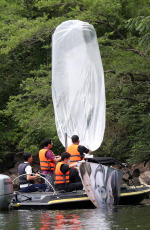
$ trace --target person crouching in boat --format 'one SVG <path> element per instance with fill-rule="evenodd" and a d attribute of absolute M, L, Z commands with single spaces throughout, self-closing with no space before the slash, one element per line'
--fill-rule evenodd
<path fill-rule="evenodd" d="M 61 158 L 59 155 L 57 158 L 51 150 L 53 144 L 50 138 L 46 138 L 44 141 L 44 148 L 39 151 L 39 155 L 40 165 L 42 172 L 45 176 L 45 179 L 49 181 L 51 183 L 44 182 L 48 185 L 47 186 L 46 192 L 53 191 L 53 190 L 50 185 L 51 184 L 54 188 L 54 182 L 53 175 L 55 168 L 55 162 L 59 162 L 61 159 Z"/>
<path fill-rule="evenodd" d="M 82 182 L 71 183 L 69 177 L 70 168 L 71 169 L 77 169 L 77 163 L 75 162 L 71 164 L 68 164 L 70 159 L 70 154 L 66 152 L 65 152 L 61 154 L 61 162 L 57 163 L 55 171 L 55 181 L 56 183 L 55 188 L 58 190 L 65 190 L 66 192 L 70 192 L 75 190 L 79 190 L 83 189 L 83 187 Z"/>
<path fill-rule="evenodd" d="M 72 141 L 72 145 L 71 145 L 67 148 L 67 152 L 71 155 L 70 158 L 70 164 L 76 162 L 80 161 L 84 159 L 84 153 L 88 153 L 91 154 L 92 152 L 91 150 L 86 148 L 85 146 L 79 145 L 80 141 L 78 136 L 76 135 L 74 135 L 71 137 Z M 77 182 L 81 182 L 81 180 L 79 176 L 78 171 L 76 169 L 72 169 L 71 171 L 70 169 L 70 180 L 72 183 Z"/>
<path fill-rule="evenodd" d="M 34 184 L 34 179 L 40 178 L 38 177 L 41 175 L 32 175 L 33 172 L 32 169 L 31 165 L 33 160 L 31 153 L 24 153 L 23 155 L 24 159 L 24 163 L 21 163 L 18 167 L 19 180 L 20 188 L 22 192 L 34 192 L 39 190 L 45 191 L 47 187 L 47 185 L 43 183 L 44 184 L 37 183 L 39 184 Z M 25 174 L 27 175 L 22 175 Z"/>

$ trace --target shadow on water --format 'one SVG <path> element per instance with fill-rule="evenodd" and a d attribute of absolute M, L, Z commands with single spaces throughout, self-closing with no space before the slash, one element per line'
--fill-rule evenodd
<path fill-rule="evenodd" d="M 48 210 L 23 210 L 15 211 L 17 210 L 6 212 L 0 212 L 0 229 L 6 230 L 23 230 L 28 229 L 33 230 L 40 229 L 38 230 L 59 229 L 70 229 L 74 230 L 85 229 L 108 230 L 118 230 L 116 229 L 122 230 L 135 229 L 146 230 L 150 229 L 150 217 L 149 219 L 150 211 L 150 204 L 145 205 L 127 206 L 122 206 L 108 207 L 100 209 L 92 209 L 84 210 L 86 209 L 74 210 L 54 210 L 56 211 Z"/>

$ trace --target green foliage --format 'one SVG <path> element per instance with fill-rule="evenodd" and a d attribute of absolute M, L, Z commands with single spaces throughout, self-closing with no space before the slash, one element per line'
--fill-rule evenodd
<path fill-rule="evenodd" d="M 149 110 L 150 106 L 150 102 L 149 98 L 150 96 L 148 72 L 149 72 L 149 59 L 146 60 L 142 58 L 144 62 L 141 62 L 141 57 L 134 54 L 134 55 L 128 52 L 121 55 L 121 58 L 118 58 L 119 50 L 115 55 L 111 56 L 111 62 L 107 54 L 107 57 L 109 66 L 112 65 L 114 69 L 113 74 L 108 72 L 106 76 L 106 88 L 107 110 L 107 124 L 105 136 L 101 151 L 102 154 L 109 155 L 122 159 L 128 160 L 130 163 L 135 162 L 143 161 L 149 159 L 150 155 L 149 146 L 150 131 L 149 120 L 150 113 Z M 115 62 L 115 66 L 113 59 Z"/>
<path fill-rule="evenodd" d="M 51 92 L 51 45 L 52 35 L 56 27 L 62 22 L 66 20 L 75 19 L 86 21 L 92 24 L 96 30 L 100 47 L 105 74 L 107 117 L 107 121 L 105 135 L 103 143 L 101 147 L 95 154 L 103 156 L 111 156 L 132 162 L 141 161 L 150 158 L 150 146 L 149 141 L 150 125 L 149 99 L 150 94 L 149 85 L 150 39 L 150 11 L 149 2 L 145 0 L 130 1 L 122 0 L 59 0 L 0 0 L 0 97 L 1 101 L 0 108 L 0 133 L 1 137 L 0 144 L 0 156 L 9 152 L 26 151 L 37 153 L 41 145 L 44 138 L 49 136 L 53 138 L 54 146 L 54 152 L 60 154 L 63 150 L 57 136 L 56 132 Z"/>
<path fill-rule="evenodd" d="M 16 96 L 11 96 L 7 106 L 7 110 L 5 110 L 5 115 L 15 121 L 15 127 L 17 130 L 18 138 L 15 137 L 16 144 L 18 149 L 24 149 L 24 151 L 29 151 L 34 154 L 38 153 L 42 141 L 47 137 L 55 137 L 58 143 L 56 136 L 56 131 L 54 119 L 54 114 L 51 95 L 50 80 L 50 68 L 41 66 L 43 70 L 37 71 L 33 72 L 40 77 L 27 78 L 25 82 L 24 80 L 20 86 L 24 91 Z M 45 74 L 45 77 L 40 76 Z"/>
<path fill-rule="evenodd" d="M 150 16 L 144 17 L 146 16 L 140 16 L 136 18 L 132 18 L 127 21 L 127 28 L 131 31 L 131 35 L 135 37 L 136 40 L 136 38 L 135 34 L 136 36 L 138 33 L 138 37 L 137 39 L 139 47 L 144 49 L 145 52 L 149 53 L 150 51 L 149 43 L 150 39 Z"/>

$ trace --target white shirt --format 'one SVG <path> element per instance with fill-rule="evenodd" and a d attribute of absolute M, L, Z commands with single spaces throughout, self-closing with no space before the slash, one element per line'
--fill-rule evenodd
<path fill-rule="evenodd" d="M 32 174 L 32 168 L 29 164 L 25 169 L 26 174 Z M 25 162 L 23 163 L 27 163 L 29 162 Z"/>

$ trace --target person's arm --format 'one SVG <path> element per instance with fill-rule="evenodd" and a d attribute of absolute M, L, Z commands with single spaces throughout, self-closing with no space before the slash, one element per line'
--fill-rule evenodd
<path fill-rule="evenodd" d="M 77 166 L 77 162 L 73 162 L 75 163 L 69 164 L 69 168 L 76 168 Z"/>
<path fill-rule="evenodd" d="M 52 160 L 55 162 L 57 162 L 61 161 L 61 157 L 56 157 Z"/>
<path fill-rule="evenodd" d="M 79 145 L 78 150 L 80 153 L 81 157 L 85 156 L 83 154 L 83 153 L 87 153 L 91 154 L 93 152 L 91 150 L 86 148 L 85 146 Z"/>
<path fill-rule="evenodd" d="M 64 174 L 65 174 L 69 171 L 68 170 L 72 168 L 77 169 L 76 165 L 77 167 L 77 162 L 71 164 L 70 165 L 66 164 L 62 164 L 60 168 L 60 171 Z"/>
<path fill-rule="evenodd" d="M 46 155 L 45 155 L 47 159 L 49 159 L 55 162 L 57 162 L 61 161 L 61 157 L 59 156 L 57 157 L 54 155 L 53 154 L 51 151 L 52 150 L 48 150 L 46 153 Z"/>
<path fill-rule="evenodd" d="M 27 174 L 27 180 L 33 180 L 39 177 L 41 175 L 37 175 L 33 176 L 31 174 Z"/>
<path fill-rule="evenodd" d="M 32 175 L 32 169 L 30 165 L 28 165 L 25 169 L 26 174 L 27 174 L 26 178 L 28 179 L 26 180 L 33 180 L 39 177 L 40 175 L 39 174 L 37 175 L 32 176 L 31 173 Z"/>

